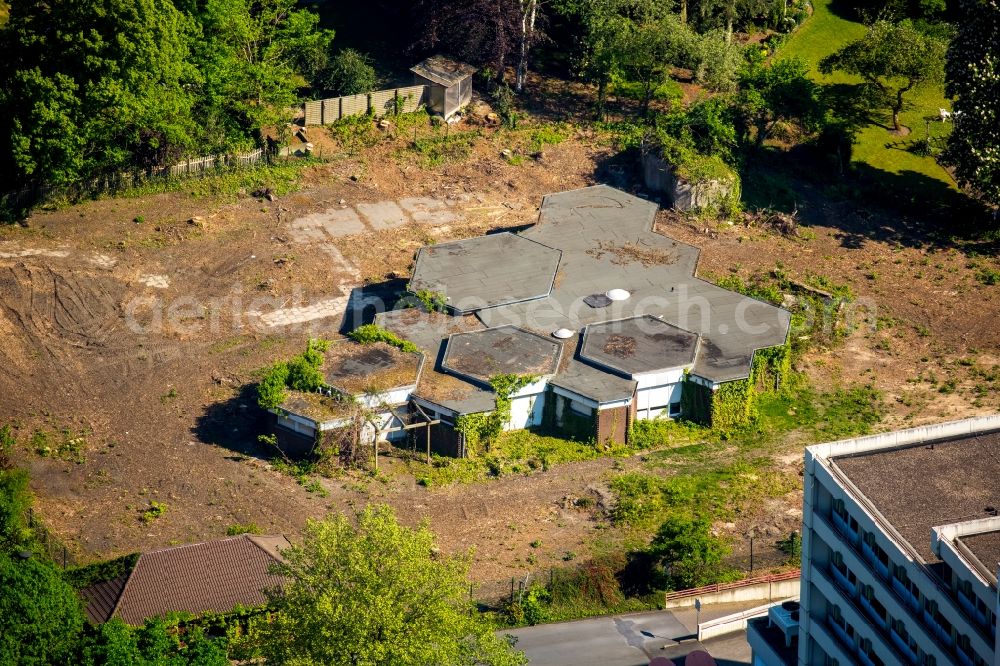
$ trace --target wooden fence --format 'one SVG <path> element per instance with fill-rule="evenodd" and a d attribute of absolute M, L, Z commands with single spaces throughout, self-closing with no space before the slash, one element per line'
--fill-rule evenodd
<path fill-rule="evenodd" d="M 405 113 L 416 111 L 421 105 L 429 102 L 430 86 L 424 85 L 417 85 L 408 87 L 383 90 L 362 94 L 306 102 L 304 106 L 305 116 L 305 125 L 327 125 L 346 117 L 370 113 L 379 116 L 396 112 Z"/>

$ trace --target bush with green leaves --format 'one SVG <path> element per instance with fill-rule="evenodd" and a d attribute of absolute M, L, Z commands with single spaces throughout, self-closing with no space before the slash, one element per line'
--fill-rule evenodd
<path fill-rule="evenodd" d="M 0 554 L 0 664 L 41 664 L 74 663 L 74 653 L 84 628 L 84 618 L 80 601 L 75 590 L 64 580 L 54 566 L 36 557 L 22 559 Z"/>
<path fill-rule="evenodd" d="M 287 397 L 287 389 L 308 392 L 316 391 L 324 386 L 324 378 L 320 369 L 324 361 L 324 354 L 330 343 L 324 340 L 310 339 L 303 353 L 287 361 L 276 363 L 264 372 L 257 385 L 258 405 L 264 409 L 274 409 L 281 405 Z"/>
<path fill-rule="evenodd" d="M 709 89 L 718 92 L 732 92 L 736 90 L 739 72 L 744 63 L 744 48 L 734 40 L 727 40 L 723 30 L 713 30 L 699 37 L 695 49 L 695 79 Z"/>
<path fill-rule="evenodd" d="M 31 533 L 28 527 L 26 517 L 32 502 L 29 486 L 29 477 L 26 471 L 14 468 L 0 469 L 0 552 L 13 553 L 25 547 L 30 541 Z"/>
<path fill-rule="evenodd" d="M 80 648 L 79 655 L 74 662 L 83 666 L 109 666 L 113 664 L 128 664 L 141 665 L 166 664 L 173 666 L 228 666 L 230 662 L 227 656 L 224 640 L 208 638 L 202 628 L 194 624 L 183 627 L 183 631 L 161 619 L 150 619 L 141 627 L 130 627 L 117 617 L 89 631 Z"/>
<path fill-rule="evenodd" d="M 343 96 L 360 94 L 370 92 L 376 89 L 380 83 L 377 74 L 368 57 L 351 48 L 345 48 L 336 53 L 329 61 L 327 65 L 319 75 L 319 84 L 331 94 L 335 96 Z"/>
<path fill-rule="evenodd" d="M 550 616 L 549 607 L 551 600 L 551 592 L 544 586 L 535 584 L 530 586 L 508 602 L 504 610 L 511 625 L 520 626 L 526 625 L 531 626 L 547 622 Z"/>
<path fill-rule="evenodd" d="M 398 336 L 390 331 L 375 324 L 367 324 L 359 327 L 347 334 L 349 338 L 360 344 L 369 344 L 380 342 L 387 344 L 405 352 L 420 352 L 419 348 L 413 343 Z"/>
<path fill-rule="evenodd" d="M 729 547 L 721 540 L 712 534 L 711 525 L 707 519 L 672 514 L 663 522 L 652 541 L 649 551 L 663 567 L 666 582 L 671 590 L 687 589 L 717 582 L 724 578 L 731 577 L 731 573 L 723 564 L 723 558 L 730 553 Z"/>

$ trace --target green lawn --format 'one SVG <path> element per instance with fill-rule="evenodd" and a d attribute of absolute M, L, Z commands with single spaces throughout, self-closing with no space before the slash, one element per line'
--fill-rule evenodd
<path fill-rule="evenodd" d="M 931 115 L 937 116 L 939 108 L 951 108 L 940 87 L 927 86 L 908 95 L 909 108 L 901 114 L 901 122 L 913 132 L 903 139 L 890 134 L 886 127 L 891 127 L 890 113 L 878 113 L 872 120 L 876 123 L 865 126 L 858 133 L 854 149 L 853 160 L 862 168 L 866 165 L 884 173 L 873 173 L 880 181 L 888 174 L 902 176 L 903 181 L 889 176 L 888 180 L 896 180 L 897 184 L 925 194 L 928 186 L 956 191 L 955 185 L 946 171 L 931 159 L 903 150 L 905 143 L 924 138 L 928 128 L 923 117 Z M 841 86 L 845 89 L 860 82 L 860 78 L 838 73 L 825 76 L 817 71 L 819 61 L 845 44 L 865 35 L 864 25 L 837 15 L 831 8 L 832 0 L 814 0 L 814 13 L 780 50 L 779 57 L 799 57 L 807 61 L 813 79 L 824 86 Z M 950 124 L 933 121 L 929 125 L 931 138 L 945 136 L 950 130 Z"/>

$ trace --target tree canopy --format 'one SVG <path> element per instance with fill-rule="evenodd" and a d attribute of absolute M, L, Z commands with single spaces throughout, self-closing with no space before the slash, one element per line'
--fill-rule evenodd
<path fill-rule="evenodd" d="M 669 585 L 674 589 L 688 589 L 717 581 L 721 570 L 723 557 L 730 552 L 725 545 L 712 535 L 709 520 L 682 516 L 672 516 L 665 520 L 652 540 L 650 552 L 665 568 Z"/>
<path fill-rule="evenodd" d="M 74 589 L 62 579 L 55 567 L 34 557 L 22 560 L 0 553 L 0 664 L 31 664 L 70 663 L 84 624 L 81 605 Z"/>
<path fill-rule="evenodd" d="M 285 108 L 297 100 L 298 90 L 326 77 L 333 32 L 320 29 L 316 13 L 298 8 L 295 0 L 75 0 L 52 2 L 26 0 L 12 5 L 9 22 L 0 28 L 0 47 L 7 56 L 0 65 L 0 137 L 0 173 L 13 183 L 63 184 L 107 173 L 142 170 L 176 162 L 183 154 L 222 152 L 252 145 L 261 126 L 278 121 Z"/>
<path fill-rule="evenodd" d="M 869 86 L 877 103 L 891 109 L 893 126 L 897 132 L 901 130 L 899 115 L 904 108 L 906 94 L 916 87 L 931 83 L 939 83 L 943 80 L 946 44 L 941 38 L 918 30 L 911 21 L 905 20 L 895 23 L 879 19 L 870 25 L 864 37 L 848 44 L 838 51 L 820 60 L 820 70 L 825 73 L 838 70 L 861 77 Z"/>
<path fill-rule="evenodd" d="M 283 551 L 285 562 L 276 569 L 291 582 L 273 597 L 274 619 L 263 630 L 263 654 L 271 664 L 375 665 L 379 664 L 460 666 L 481 664 L 502 666 L 526 663 L 522 655 L 493 633 L 493 627 L 475 612 L 468 597 L 468 557 L 441 555 L 426 524 L 412 530 L 400 525 L 388 506 L 364 508 L 356 517 L 356 525 L 341 514 L 307 524 L 302 544 Z"/>
<path fill-rule="evenodd" d="M 1000 5 L 986 0 L 964 0 L 958 30 L 947 53 L 947 79 L 946 92 L 954 98 L 955 123 L 944 158 L 955 167 L 955 173 L 960 183 L 971 187 L 985 199 L 995 205 L 1000 205 L 1000 59 Z"/>

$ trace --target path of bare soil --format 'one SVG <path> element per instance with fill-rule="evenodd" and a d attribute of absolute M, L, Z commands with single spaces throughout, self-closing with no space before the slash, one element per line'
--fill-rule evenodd
<path fill-rule="evenodd" d="M 0 228 L 0 424 L 11 422 L 22 445 L 17 457 L 30 469 L 40 514 L 83 560 L 222 535 L 230 524 L 254 522 L 266 531 L 296 534 L 307 518 L 376 500 L 392 503 L 408 523 L 428 518 L 446 551 L 476 549 L 475 578 L 494 581 L 526 567 L 558 562 L 567 551 L 584 555 L 608 537 L 599 510 L 568 509 L 564 498 L 598 493 L 613 462 L 600 460 L 557 466 L 545 472 L 483 484 L 430 490 L 419 486 L 390 459 L 384 481 L 351 477 L 323 481 L 327 496 L 308 491 L 258 458 L 259 415 L 247 388 L 256 370 L 300 350 L 309 336 L 335 334 L 340 310 L 353 286 L 407 275 L 414 251 L 422 244 L 531 223 L 544 193 L 591 184 L 607 152 L 582 135 L 545 150 L 544 159 L 514 166 L 501 158 L 494 140 L 481 140 L 466 161 L 431 169 L 393 158 L 392 148 L 372 151 L 365 159 L 347 158 L 306 172 L 301 190 L 270 203 L 248 196 L 200 200 L 181 193 L 91 202 L 34 215 L 25 227 Z M 808 211 L 810 240 L 788 239 L 764 230 L 735 227 L 704 233 L 702 225 L 663 213 L 661 231 L 704 248 L 700 271 L 718 274 L 772 269 L 779 260 L 794 274 L 811 270 L 849 285 L 899 324 L 877 332 L 859 331 L 847 344 L 809 357 L 808 370 L 820 385 L 874 381 L 894 398 L 891 424 L 935 420 L 998 408 L 995 394 L 972 402 L 970 368 L 954 361 L 974 354 L 977 364 L 997 363 L 997 289 L 977 284 L 960 251 L 921 249 L 884 240 L 845 243 L 843 217 L 859 215 L 847 206 L 819 206 Z M 65 439 L 83 436 L 83 463 L 69 462 L 70 453 L 41 457 L 30 440 L 40 429 L 57 452 Z M 955 391 L 940 394 L 936 385 L 910 380 L 932 371 L 956 379 Z M 168 504 L 166 514 L 146 524 L 139 517 L 151 499 Z M 760 508 L 793 524 L 786 504 Z M 857 224 L 895 224 L 881 219 Z"/>

